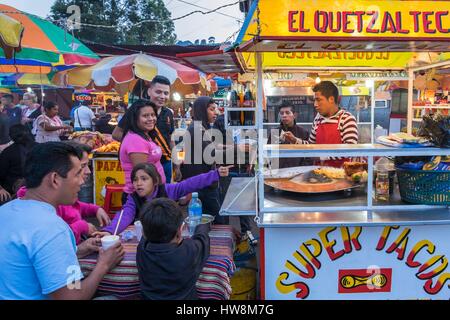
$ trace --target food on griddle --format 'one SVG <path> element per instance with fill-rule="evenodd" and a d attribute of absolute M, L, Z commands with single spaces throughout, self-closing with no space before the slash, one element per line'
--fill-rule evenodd
<path fill-rule="evenodd" d="M 341 179 L 345 178 L 345 172 L 344 170 L 340 168 L 326 167 L 322 167 L 315 169 L 312 171 L 316 174 L 323 175 L 331 179 Z"/>
<path fill-rule="evenodd" d="M 366 171 L 367 171 L 368 167 L 367 163 L 359 162 L 344 162 L 343 167 L 344 170 L 346 175 L 350 177 L 355 173 Z"/>
<path fill-rule="evenodd" d="M 332 181 L 332 179 L 323 174 L 314 172 L 317 170 L 317 169 L 310 172 L 309 173 L 306 178 L 307 182 L 314 184 L 319 183 L 328 183 Z"/>

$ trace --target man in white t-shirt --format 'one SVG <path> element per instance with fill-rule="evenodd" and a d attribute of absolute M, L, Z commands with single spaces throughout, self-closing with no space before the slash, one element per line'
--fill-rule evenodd
<path fill-rule="evenodd" d="M 74 112 L 74 125 L 75 131 L 84 131 L 86 130 L 91 131 L 92 129 L 92 120 L 96 118 L 93 112 L 88 106 L 82 105 L 81 106 L 77 108 Z"/>
<path fill-rule="evenodd" d="M 27 192 L 25 197 L 11 201 L 0 207 L 0 219 L 2 223 L 2 230 L 0 234 L 0 300 L 11 300 L 74 299 L 83 300 L 92 298 L 103 276 L 122 260 L 124 253 L 122 245 L 117 243 L 105 251 L 100 248 L 97 263 L 93 271 L 84 280 L 77 258 L 77 249 L 74 236 L 68 225 L 56 214 L 56 207 L 60 205 L 70 205 L 76 201 L 83 179 L 83 171 L 80 160 L 82 153 L 78 148 L 59 142 L 47 142 L 34 147 L 27 157 L 25 171 Z"/>

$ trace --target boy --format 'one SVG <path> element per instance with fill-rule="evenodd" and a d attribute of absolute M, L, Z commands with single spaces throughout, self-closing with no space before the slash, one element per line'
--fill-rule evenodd
<path fill-rule="evenodd" d="M 142 294 L 144 299 L 159 300 L 192 300 L 197 299 L 196 282 L 209 256 L 210 248 L 210 241 L 208 233 L 210 229 L 210 224 L 202 224 L 198 225 L 191 239 L 182 239 L 183 220 L 184 216 L 175 201 L 165 198 L 160 198 L 147 203 L 140 212 L 144 236 L 137 247 L 137 265 L 139 273 Z"/>

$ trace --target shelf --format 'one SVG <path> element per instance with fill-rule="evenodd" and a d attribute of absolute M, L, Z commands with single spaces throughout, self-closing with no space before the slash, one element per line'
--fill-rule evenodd
<path fill-rule="evenodd" d="M 291 227 L 295 228 L 302 227 L 344 226 L 380 226 L 393 225 L 397 226 L 402 225 L 435 225 L 450 224 L 450 213 L 449 209 L 433 209 L 435 210 L 419 211 L 414 210 L 399 212 L 390 211 L 376 212 L 358 211 L 336 212 L 317 212 L 312 214 L 307 212 L 302 212 L 283 214 L 276 213 L 272 214 L 264 214 L 262 221 L 258 222 L 258 227 L 283 227 L 281 228 Z"/>
<path fill-rule="evenodd" d="M 432 147 L 420 148 L 400 148 L 390 147 L 379 144 L 326 144 L 318 145 L 314 144 L 306 145 L 284 145 L 273 144 L 264 146 L 264 152 L 265 156 L 271 158 L 278 157 L 282 158 L 301 157 L 336 157 L 385 156 L 425 156 L 446 155 L 450 155 L 450 148 L 436 148 Z"/>
<path fill-rule="evenodd" d="M 235 112 L 242 111 L 256 111 L 256 107 L 238 107 L 236 108 L 225 108 L 225 111 Z"/>
<path fill-rule="evenodd" d="M 448 104 L 444 105 L 433 105 L 417 106 L 412 106 L 413 109 L 450 109 L 450 105 Z"/>

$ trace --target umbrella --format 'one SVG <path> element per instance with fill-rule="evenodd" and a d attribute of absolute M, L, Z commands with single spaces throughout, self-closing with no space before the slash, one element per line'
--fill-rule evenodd
<path fill-rule="evenodd" d="M 33 15 L 27 14 L 7 5 L 0 4 L 0 12 L 9 17 L 20 22 L 24 27 L 21 45 L 22 50 L 16 53 L 14 59 L 8 59 L 3 49 L 0 49 L 0 72 L 5 73 L 11 72 L 30 73 L 47 73 L 51 72 L 53 66 L 61 66 L 90 65 L 98 61 L 99 57 L 77 39 L 57 26 L 46 20 Z"/>
<path fill-rule="evenodd" d="M 20 22 L 0 12 L 0 46 L 3 50 L 6 58 L 11 58 L 14 52 L 19 52 L 20 50 L 21 39 L 23 32 L 23 27 Z"/>
<path fill-rule="evenodd" d="M 88 67 L 79 67 L 66 71 L 61 75 L 64 83 L 59 84 L 71 85 L 77 87 L 84 87 L 95 88 L 101 90 L 110 90 L 114 89 L 118 92 L 123 92 L 130 91 L 140 78 L 145 81 L 151 81 L 155 75 L 161 75 L 167 77 L 172 84 L 192 85 L 205 84 L 206 80 L 201 76 L 199 71 L 173 61 L 144 54 L 131 54 L 133 55 L 115 56 L 105 58 L 96 64 Z"/>

